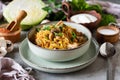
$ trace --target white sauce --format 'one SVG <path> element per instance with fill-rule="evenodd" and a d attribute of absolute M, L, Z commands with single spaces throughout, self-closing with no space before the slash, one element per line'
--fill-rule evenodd
<path fill-rule="evenodd" d="M 69 19 L 73 22 L 78 23 L 89 23 L 94 22 L 98 19 L 94 16 L 89 14 L 76 14 L 78 15 L 74 15 Z"/>
<path fill-rule="evenodd" d="M 113 35 L 117 33 L 117 31 L 110 29 L 101 29 L 103 30 L 99 30 L 99 33 L 107 35 Z"/>

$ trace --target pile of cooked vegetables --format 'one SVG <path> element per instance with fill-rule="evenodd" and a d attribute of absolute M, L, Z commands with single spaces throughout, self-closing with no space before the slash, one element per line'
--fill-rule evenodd
<path fill-rule="evenodd" d="M 81 45 L 85 43 L 88 39 L 82 32 L 78 32 L 75 28 L 73 28 L 70 26 L 64 24 L 63 21 L 59 21 L 58 23 L 49 25 L 45 25 L 41 26 L 38 28 L 36 28 L 37 32 L 35 35 L 35 42 L 38 46 L 49 49 L 71 49 L 76 48 Z"/>

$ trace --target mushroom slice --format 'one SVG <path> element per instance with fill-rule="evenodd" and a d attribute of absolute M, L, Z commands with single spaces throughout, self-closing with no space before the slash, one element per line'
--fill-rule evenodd
<path fill-rule="evenodd" d="M 6 40 L 7 49 L 6 47 L 7 52 L 11 52 L 12 51 L 14 47 L 13 43 L 9 40 Z"/>
<path fill-rule="evenodd" d="M 68 44 L 68 49 L 78 48 L 76 47 L 78 47 L 78 43 L 74 43 L 72 44 Z"/>

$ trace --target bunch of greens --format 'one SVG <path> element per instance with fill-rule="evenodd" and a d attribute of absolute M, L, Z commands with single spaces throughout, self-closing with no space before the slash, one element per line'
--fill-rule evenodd
<path fill-rule="evenodd" d="M 107 25 L 112 22 L 116 22 L 116 20 L 115 16 L 111 15 L 112 14 L 105 13 L 102 11 L 102 7 L 101 6 L 97 4 L 98 5 L 89 5 L 88 2 L 87 4 L 85 0 L 73 0 L 71 1 L 67 1 L 69 2 L 71 6 L 74 11 L 87 10 L 94 10 L 99 13 L 101 14 L 102 19 L 99 25 L 100 26 Z"/>
<path fill-rule="evenodd" d="M 88 5 L 90 4 L 86 3 L 86 0 L 70 0 L 72 1 L 67 1 L 69 2 L 71 6 L 73 11 L 87 10 L 91 11 L 89 10 L 94 10 L 99 13 L 101 14 L 102 19 L 99 25 L 100 26 L 107 25 L 112 22 L 116 22 L 116 20 L 115 16 L 111 15 L 112 14 L 105 13 L 102 11 L 102 7 L 101 6 L 97 4 L 98 5 Z M 65 20 L 66 18 L 66 17 L 63 12 L 61 6 L 62 8 L 62 6 L 61 2 L 60 2 L 56 0 L 48 0 L 46 1 L 48 4 L 49 5 L 43 8 L 43 9 L 49 13 L 49 16 L 48 14 L 47 19 L 51 20 L 52 21 L 61 20 Z"/>
<path fill-rule="evenodd" d="M 65 20 L 66 17 L 63 12 L 61 6 L 62 8 L 62 5 L 60 1 L 54 0 L 47 0 L 46 2 L 48 5 L 42 9 L 46 11 L 50 14 L 47 16 L 47 20 L 48 19 L 52 21 L 61 20 Z"/>
<path fill-rule="evenodd" d="M 100 5 L 89 5 L 88 2 L 87 4 L 85 0 L 71 0 L 73 1 L 69 1 L 70 5 L 72 6 L 73 10 L 77 11 L 82 10 L 94 10 L 100 13 L 102 12 L 102 9 Z"/>
<path fill-rule="evenodd" d="M 101 13 L 102 19 L 99 25 L 100 26 L 105 26 L 112 22 L 115 23 L 116 23 L 116 19 L 115 16 L 114 16 L 110 14 L 106 14 L 102 13 L 102 15 Z"/>

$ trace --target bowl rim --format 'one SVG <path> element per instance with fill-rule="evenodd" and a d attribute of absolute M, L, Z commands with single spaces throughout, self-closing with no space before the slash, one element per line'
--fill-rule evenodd
<path fill-rule="evenodd" d="M 1 33 L 0 31 L 0 36 L 11 36 L 19 34 L 21 32 L 21 28 L 20 27 L 17 31 L 6 33 Z M 4 28 L 6 27 L 3 27 L 8 25 L 8 23 L 3 23 L 5 24 L 1 24 L 0 27 L 0 28 Z"/>
<path fill-rule="evenodd" d="M 45 49 L 43 50 L 56 51 L 69 51 L 73 50 L 78 49 L 81 47 L 82 47 L 88 43 L 89 43 L 89 39 L 84 43 L 79 46 L 75 48 L 69 49 L 49 49 L 41 47 L 35 44 L 29 39 L 29 35 L 31 31 L 39 26 L 48 24 L 53 23 L 57 23 L 59 21 L 51 21 L 53 22 L 43 23 L 45 24 L 40 24 L 36 26 L 31 29 L 30 30 L 27 35 L 27 37 L 26 35 L 27 39 L 30 43 L 38 48 Z M 62 22 L 69 23 L 70 23 L 82 26 L 83 27 L 90 33 L 90 41 L 91 43 L 92 35 L 92 34 L 90 30 L 84 26 L 83 25 L 71 22 L 64 21 Z"/>
<path fill-rule="evenodd" d="M 102 34 L 100 35 L 109 36 L 114 36 L 119 34 L 120 32 L 119 28 L 114 26 L 102 26 L 97 29 L 97 33 Z M 109 29 L 116 31 L 116 33 L 114 34 L 108 34 L 110 35 L 106 34 L 108 35 L 101 33 L 100 33 L 100 29 L 101 31 L 103 29 Z M 113 29 L 113 28 L 114 28 L 115 29 Z"/>

